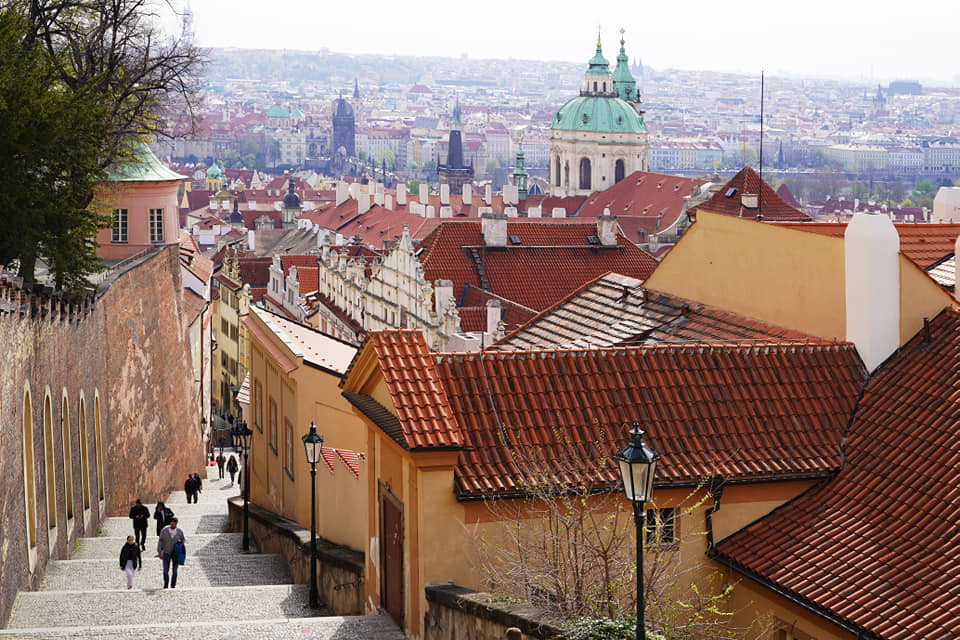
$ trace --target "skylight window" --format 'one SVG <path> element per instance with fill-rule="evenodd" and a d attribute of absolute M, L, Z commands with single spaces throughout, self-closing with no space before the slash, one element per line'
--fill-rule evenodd
<path fill-rule="evenodd" d="M 519 236 L 515 234 L 510 234 L 508 237 L 510 244 L 516 245 L 520 245 L 523 243 L 522 242 Z"/>
<path fill-rule="evenodd" d="M 586 236 L 586 239 L 589 245 L 599 245 L 600 241 L 598 236 L 593 234 L 591 234 Z"/>
<path fill-rule="evenodd" d="M 730 187 L 725 193 L 725 197 L 727 198 L 731 198 L 735 195 L 737 191 L 737 187 Z"/>

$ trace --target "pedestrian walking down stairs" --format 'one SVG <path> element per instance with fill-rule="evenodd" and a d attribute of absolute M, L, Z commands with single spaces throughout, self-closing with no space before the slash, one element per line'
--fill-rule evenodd
<path fill-rule="evenodd" d="M 113 640 L 254 640 L 400 640 L 404 637 L 387 615 L 339 617 L 308 609 L 308 585 L 292 585 L 289 569 L 280 555 L 241 552 L 242 533 L 227 533 L 227 500 L 240 492 L 237 486 L 220 477 L 216 467 L 209 467 L 198 504 L 187 504 L 184 491 L 173 492 L 165 502 L 173 509 L 185 534 L 186 562 L 180 569 L 176 589 L 164 589 L 160 559 L 156 558 L 157 539 L 151 527 L 143 554 L 143 570 L 135 573 L 133 589 L 127 589 L 126 575 L 118 566 L 119 552 L 132 528 L 129 517 L 106 518 L 99 537 L 81 538 L 69 560 L 50 561 L 39 592 L 19 592 L 6 627 L 0 630 L 0 639 L 15 638 L 26 640 L 56 639 Z M 141 496 L 146 502 L 156 497 Z"/>

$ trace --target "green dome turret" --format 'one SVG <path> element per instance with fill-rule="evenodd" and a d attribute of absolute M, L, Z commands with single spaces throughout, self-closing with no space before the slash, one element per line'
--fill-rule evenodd
<path fill-rule="evenodd" d="M 613 81 L 614 89 L 620 99 L 630 101 L 637 101 L 639 98 L 637 91 L 636 82 L 629 68 L 629 60 L 625 52 L 623 35 L 624 31 L 621 30 L 620 52 L 617 58 L 617 64 L 613 76 Z"/>
<path fill-rule="evenodd" d="M 590 60 L 587 73 L 589 75 L 609 75 L 609 63 L 604 57 L 602 53 L 602 47 L 599 33 L 594 57 Z"/>
<path fill-rule="evenodd" d="M 587 131 L 614 133 L 645 133 L 647 130 L 642 116 L 632 104 L 619 98 L 602 96 L 578 96 L 565 103 L 557 113 L 551 126 L 552 130 Z"/>

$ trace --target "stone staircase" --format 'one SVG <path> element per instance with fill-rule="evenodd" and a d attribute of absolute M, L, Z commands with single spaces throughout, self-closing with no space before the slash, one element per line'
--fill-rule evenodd
<path fill-rule="evenodd" d="M 6 627 L 0 631 L 0 638 L 118 640 L 132 638 L 151 640 L 402 640 L 404 636 L 385 615 L 346 617 L 331 616 L 308 608 L 308 585 L 292 585 L 289 569 L 280 555 L 241 552 L 242 533 L 227 533 L 227 499 L 238 494 L 238 488 L 220 479 L 215 467 L 209 469 L 199 504 L 187 504 L 183 491 L 173 493 L 167 501 L 185 533 L 188 556 L 185 566 L 180 567 L 177 588 L 163 590 L 161 561 L 155 557 L 157 539 L 153 520 L 149 526 L 142 571 L 136 573 L 133 590 L 126 589 L 126 576 L 119 568 L 119 550 L 132 530 L 129 518 L 107 518 L 97 538 L 81 538 L 69 560 L 50 562 L 39 592 L 19 592 Z"/>

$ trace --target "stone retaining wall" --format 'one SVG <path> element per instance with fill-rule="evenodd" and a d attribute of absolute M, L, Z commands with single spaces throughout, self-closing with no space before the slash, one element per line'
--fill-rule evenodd
<path fill-rule="evenodd" d="M 364 554 L 335 544 L 317 537 L 318 577 L 318 589 L 321 602 L 335 615 L 363 615 L 363 580 Z M 262 553 L 280 553 L 289 565 L 294 582 L 300 584 L 309 584 L 310 530 L 252 503 L 248 506 L 248 530 L 252 541 Z M 231 531 L 243 532 L 243 499 L 238 497 L 229 501 L 229 526 Z"/>
<path fill-rule="evenodd" d="M 543 640 L 561 637 L 562 630 L 546 621 L 543 611 L 523 603 L 515 603 L 498 598 L 488 593 L 478 592 L 451 584 L 439 585 L 427 585 L 426 590 L 427 610 L 424 628 L 424 640 L 503 640 L 507 629 L 511 627 L 518 627 L 526 638 L 537 638 Z"/>

